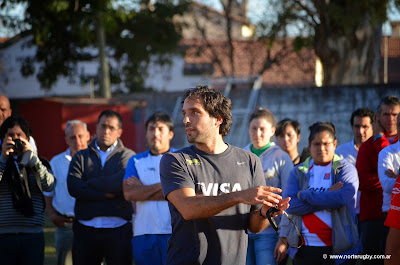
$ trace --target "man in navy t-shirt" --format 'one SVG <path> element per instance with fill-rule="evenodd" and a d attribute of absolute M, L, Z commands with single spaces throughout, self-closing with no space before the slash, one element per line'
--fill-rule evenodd
<path fill-rule="evenodd" d="M 220 93 L 207 87 L 199 86 L 195 89 L 187 90 L 182 101 L 185 128 L 188 141 L 194 145 L 173 153 L 165 154 L 161 160 L 160 165 L 161 182 L 164 195 L 168 201 L 171 214 L 172 230 L 167 256 L 167 264 L 245 264 L 247 245 L 247 229 L 254 233 L 260 232 L 268 226 L 267 213 L 268 209 L 277 204 L 281 212 L 288 208 L 289 198 L 284 199 L 276 193 L 281 193 L 280 188 L 266 187 L 261 162 L 257 156 L 224 142 L 223 138 L 229 131 L 232 123 L 231 106 L 231 101 Z"/>

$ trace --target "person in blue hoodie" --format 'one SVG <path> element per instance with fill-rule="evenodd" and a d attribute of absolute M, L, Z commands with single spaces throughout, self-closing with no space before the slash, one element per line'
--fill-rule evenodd
<path fill-rule="evenodd" d="M 261 160 L 265 179 L 268 186 L 276 187 L 284 190 L 287 179 L 293 167 L 292 161 L 289 155 L 273 142 L 270 141 L 275 132 L 275 119 L 272 113 L 267 109 L 259 107 L 251 114 L 249 121 L 249 134 L 251 141 L 244 149 L 257 155 Z M 257 234 L 253 234 L 249 231 L 249 241 L 246 260 L 246 265 L 267 264 L 273 265 L 285 260 L 286 254 L 286 239 L 282 239 L 278 240 L 278 236 L 271 225 L 263 231 Z M 279 224 L 279 216 L 275 221 Z"/>
<path fill-rule="evenodd" d="M 355 214 L 356 193 L 359 183 L 356 168 L 346 160 L 334 154 L 337 143 L 335 126 L 329 122 L 316 122 L 310 128 L 309 145 L 311 156 L 292 170 L 288 179 L 283 195 L 292 197 L 291 205 L 287 212 L 301 232 L 300 239 L 293 224 L 289 223 L 287 217 L 282 220 L 280 236 L 286 237 L 290 247 L 288 251 L 289 255 L 294 258 L 294 264 L 298 265 L 307 264 L 335 264 L 335 260 L 328 255 L 337 254 L 357 254 L 359 243 Z M 354 260 L 337 259 L 336 263 L 352 264 Z"/>

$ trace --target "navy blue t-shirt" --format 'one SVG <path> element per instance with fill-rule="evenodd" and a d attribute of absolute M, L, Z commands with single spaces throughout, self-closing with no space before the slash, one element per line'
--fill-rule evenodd
<path fill-rule="evenodd" d="M 174 153 L 165 154 L 160 163 L 160 171 L 162 188 L 165 198 L 172 191 L 183 188 L 193 188 L 197 194 L 207 196 L 214 196 L 226 193 L 238 191 L 265 184 L 261 162 L 257 156 L 234 146 L 229 145 L 226 151 L 220 154 L 210 154 L 202 151 L 193 146 L 182 149 Z M 260 205 L 254 206 L 239 204 L 229 208 L 210 218 L 190 220 L 185 220 L 173 204 L 169 202 L 172 226 L 172 235 L 169 241 L 169 246 L 167 256 L 167 264 L 245 264 L 247 248 L 247 239 L 248 217 L 251 210 L 262 207 Z"/>

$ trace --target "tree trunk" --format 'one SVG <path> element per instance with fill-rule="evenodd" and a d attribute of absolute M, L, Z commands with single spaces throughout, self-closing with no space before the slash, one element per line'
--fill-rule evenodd
<path fill-rule="evenodd" d="M 102 12 L 100 11 L 96 13 L 97 26 L 96 31 L 97 37 L 99 54 L 100 72 L 99 76 L 100 82 L 100 93 L 101 97 L 108 98 L 106 99 L 111 98 L 110 79 L 109 65 L 108 64 L 106 52 L 105 50 L 106 46 L 105 35 L 104 28 L 102 20 Z"/>
<path fill-rule="evenodd" d="M 315 50 L 316 54 L 320 59 L 323 66 L 323 85 L 346 85 L 371 84 L 379 82 L 379 65 L 381 57 L 382 24 L 372 26 L 367 13 L 356 29 L 348 35 L 331 33 L 334 31 L 329 30 L 329 25 L 324 25 L 323 21 L 317 28 L 315 36 Z"/>

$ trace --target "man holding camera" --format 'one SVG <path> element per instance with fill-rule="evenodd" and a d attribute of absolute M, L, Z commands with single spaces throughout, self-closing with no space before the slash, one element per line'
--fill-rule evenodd
<path fill-rule="evenodd" d="M 28 141 L 32 130 L 26 120 L 21 117 L 10 117 L 5 120 L 0 128 L 0 138 L 2 141 L 2 151 L 0 159 L 0 210 L 1 214 L 0 223 L 0 264 L 33 265 L 43 264 L 44 260 L 44 237 L 43 233 L 44 219 L 44 208 L 45 202 L 41 191 L 51 191 L 54 187 L 55 183 L 55 179 L 46 160 L 38 157 L 33 151 L 32 145 Z"/>
<path fill-rule="evenodd" d="M 388 230 L 383 227 L 385 217 L 382 211 L 383 197 L 383 192 L 378 173 L 378 153 L 385 147 L 398 142 L 397 131 L 397 117 L 400 112 L 400 100 L 397 96 L 391 95 L 383 98 L 380 103 L 373 126 L 373 136 L 361 145 L 358 154 L 356 163 L 359 179 L 361 195 L 360 202 L 360 226 L 361 234 L 360 238 L 364 252 L 369 255 L 378 254 L 384 254 L 385 248 L 385 244 Z M 382 264 L 383 260 L 373 260 L 363 262 L 363 264 Z"/>
<path fill-rule="evenodd" d="M 56 256 L 58 265 L 72 265 L 72 244 L 73 238 L 72 223 L 74 215 L 74 211 L 75 199 L 69 194 L 66 181 L 71 160 L 75 153 L 88 147 L 88 142 L 90 139 L 90 135 L 87 129 L 87 125 L 79 120 L 72 120 L 67 122 L 65 130 L 65 140 L 68 146 L 67 150 L 57 155 L 51 159 L 50 164 L 57 181 L 54 191 L 50 193 L 45 193 L 46 205 L 47 211 L 51 220 L 56 227 L 55 238 Z"/>

